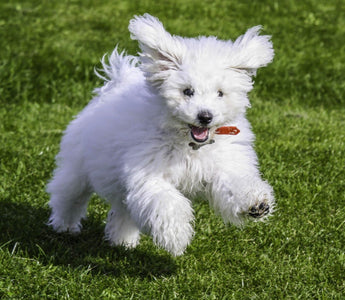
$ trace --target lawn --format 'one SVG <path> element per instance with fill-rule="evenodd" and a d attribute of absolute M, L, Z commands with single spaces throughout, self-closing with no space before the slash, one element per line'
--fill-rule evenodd
<path fill-rule="evenodd" d="M 195 1 L 191 0 L 137 1 L 104 0 L 100 1 L 0 1 L 0 295 L 0 299 L 343 299 L 345 292 L 345 170 L 345 2 L 324 0 L 260 1 Z M 196 236 L 184 255 L 176 258 L 154 246 L 150 237 L 144 237 L 139 247 L 131 251 L 110 247 L 103 239 L 104 222 L 108 207 L 97 196 L 92 198 L 83 232 L 78 237 L 54 233 L 46 224 L 49 214 L 45 185 L 51 176 L 62 133 L 69 122 L 91 99 L 93 89 L 103 83 L 93 74 L 105 52 L 110 53 L 116 44 L 134 55 L 138 50 L 137 43 L 130 39 L 127 28 L 130 17 L 146 12 L 158 16 L 172 33 L 186 36 L 215 35 L 223 39 L 234 39 L 248 28 L 260 24 L 264 26 L 264 33 L 272 36 L 276 55 L 272 64 L 258 72 L 254 89 L 250 95 L 252 107 L 247 113 L 257 137 L 256 146 L 263 175 L 274 187 L 278 210 L 267 223 L 253 223 L 242 229 L 224 225 L 205 202 L 194 203 Z"/>

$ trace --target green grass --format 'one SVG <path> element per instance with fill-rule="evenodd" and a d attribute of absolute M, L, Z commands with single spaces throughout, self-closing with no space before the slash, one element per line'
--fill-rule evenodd
<path fill-rule="evenodd" d="M 345 5 L 344 1 L 309 0 L 305 1 L 194 1 L 190 0 L 144 1 L 8 1 L 0 0 L 0 298 L 6 299 L 323 299 L 342 299 L 345 294 L 345 135 L 345 79 Z M 175 258 L 155 247 L 149 237 L 144 237 L 139 247 L 131 251 L 111 247 L 102 239 L 107 206 L 95 196 L 92 200 L 82 234 L 75 237 L 55 233 L 45 225 L 49 215 L 45 185 L 51 176 L 62 133 L 68 123 L 86 104 L 92 96 L 92 89 L 101 84 L 93 72 L 103 54 L 112 50 L 116 44 L 134 55 L 138 49 L 136 43 L 130 40 L 127 25 L 131 16 L 146 12 L 158 16 L 171 32 L 185 36 L 216 35 L 225 39 L 235 38 L 249 27 L 262 23 L 265 34 L 271 34 L 276 54 L 273 64 L 258 72 L 255 90 L 251 93 L 252 109 L 247 113 L 257 137 L 256 147 L 264 176 L 274 187 L 277 200 L 277 211 L 268 223 L 253 223 L 241 230 L 231 226 L 225 226 L 205 203 L 195 203 L 196 235 L 185 255 Z"/>

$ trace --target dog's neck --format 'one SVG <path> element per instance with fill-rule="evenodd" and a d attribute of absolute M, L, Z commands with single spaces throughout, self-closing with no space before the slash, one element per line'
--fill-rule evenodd
<path fill-rule="evenodd" d="M 189 146 L 192 147 L 193 150 L 197 150 L 201 147 L 206 145 L 215 143 L 215 140 L 214 139 L 210 139 L 207 143 L 199 144 L 197 144 L 193 142 L 189 143 Z"/>

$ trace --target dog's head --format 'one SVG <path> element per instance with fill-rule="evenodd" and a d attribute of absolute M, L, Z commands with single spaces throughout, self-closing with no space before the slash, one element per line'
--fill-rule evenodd
<path fill-rule="evenodd" d="M 132 38 L 138 40 L 141 50 L 140 57 L 141 67 L 145 74 L 147 80 L 165 100 L 170 112 L 180 129 L 185 129 L 196 142 L 201 144 L 206 142 L 214 132 L 217 127 L 232 123 L 239 114 L 243 114 L 249 105 L 247 94 L 252 88 L 252 78 L 258 68 L 266 65 L 272 61 L 274 54 L 270 36 L 259 36 L 260 26 L 249 29 L 245 34 L 234 41 L 223 41 L 213 37 L 183 38 L 179 36 L 173 36 L 166 31 L 158 19 L 146 14 L 130 20 L 129 28 Z"/>

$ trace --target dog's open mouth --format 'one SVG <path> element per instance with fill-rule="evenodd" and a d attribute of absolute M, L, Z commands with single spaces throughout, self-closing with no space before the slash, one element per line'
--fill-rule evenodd
<path fill-rule="evenodd" d="M 207 140 L 209 136 L 209 128 L 205 127 L 198 127 L 193 125 L 189 125 L 189 126 L 191 130 L 191 135 L 194 140 L 199 143 L 203 143 L 203 142 L 207 141 Z"/>

